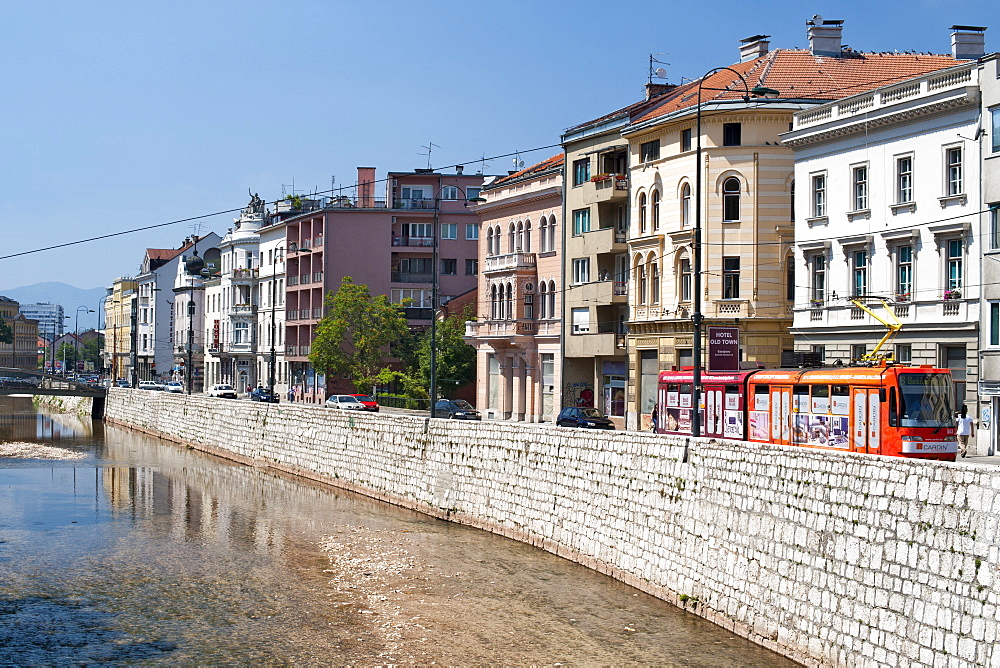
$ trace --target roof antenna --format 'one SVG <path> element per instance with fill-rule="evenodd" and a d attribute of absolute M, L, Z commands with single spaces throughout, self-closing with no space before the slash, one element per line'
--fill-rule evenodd
<path fill-rule="evenodd" d="M 428 151 L 426 154 L 420 152 L 419 155 L 427 155 L 427 169 L 430 170 L 432 169 L 431 159 L 432 149 L 434 147 L 440 148 L 440 146 L 433 143 L 434 142 L 429 142 L 429 146 L 420 146 Z"/>
<path fill-rule="evenodd" d="M 480 162 L 481 164 L 478 174 L 482 176 L 485 172 L 485 170 L 489 165 L 485 160 L 485 153 L 482 153 Z"/>
<path fill-rule="evenodd" d="M 648 83 L 652 83 L 654 76 L 659 79 L 665 79 L 666 75 L 666 70 L 662 67 L 654 68 L 654 64 L 665 65 L 669 65 L 669 63 L 658 60 L 653 56 L 668 55 L 665 51 L 664 53 L 649 54 Z"/>
<path fill-rule="evenodd" d="M 519 159 L 519 152 L 515 150 L 515 157 L 513 158 L 513 162 L 514 170 L 517 171 L 524 168 L 524 161 Z"/>

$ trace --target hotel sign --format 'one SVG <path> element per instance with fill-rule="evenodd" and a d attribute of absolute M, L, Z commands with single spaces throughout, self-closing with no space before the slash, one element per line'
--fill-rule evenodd
<path fill-rule="evenodd" d="M 739 371 L 739 327 L 715 327 L 709 326 L 708 331 L 708 372 Z"/>

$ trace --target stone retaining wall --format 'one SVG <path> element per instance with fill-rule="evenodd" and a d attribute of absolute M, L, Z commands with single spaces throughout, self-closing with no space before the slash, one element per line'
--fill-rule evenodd
<path fill-rule="evenodd" d="M 865 666 L 934 665 L 999 665 L 997 592 L 1000 473 L 991 467 L 932 463 L 776 446 L 667 437 L 635 432 L 587 432 L 495 422 L 469 423 L 384 414 L 347 414 L 309 406 L 264 404 L 113 389 L 107 401 L 106 419 L 245 463 L 286 471 L 520 540 L 572 559 L 681 606 L 776 651 L 810 665 Z"/>
<path fill-rule="evenodd" d="M 45 406 L 58 412 L 74 414 L 84 418 L 88 418 L 92 415 L 93 407 L 93 399 L 88 397 L 45 395 L 33 395 L 33 403 L 37 406 Z"/>

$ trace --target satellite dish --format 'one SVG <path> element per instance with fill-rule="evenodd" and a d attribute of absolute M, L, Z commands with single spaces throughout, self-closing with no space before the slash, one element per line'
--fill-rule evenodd
<path fill-rule="evenodd" d="M 654 73 L 655 74 L 657 78 L 665 78 L 666 72 L 664 68 L 657 68 Z"/>

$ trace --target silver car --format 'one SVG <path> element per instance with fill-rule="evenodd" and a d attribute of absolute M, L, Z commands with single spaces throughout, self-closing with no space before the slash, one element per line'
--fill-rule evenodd
<path fill-rule="evenodd" d="M 324 404 L 327 408 L 331 408 L 343 410 L 353 410 L 364 411 L 365 407 L 357 398 L 351 395 L 342 395 L 333 395 L 328 398 Z"/>

